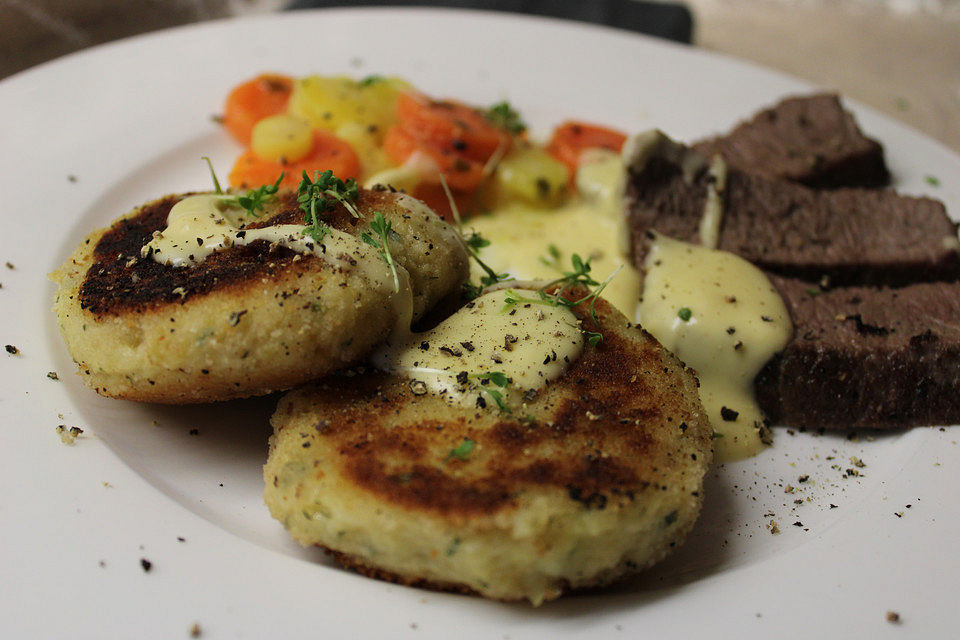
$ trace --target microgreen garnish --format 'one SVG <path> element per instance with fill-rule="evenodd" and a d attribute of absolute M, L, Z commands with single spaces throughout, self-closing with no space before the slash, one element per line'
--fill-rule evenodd
<path fill-rule="evenodd" d="M 359 87 L 368 87 L 375 84 L 385 81 L 385 78 L 381 75 L 376 74 L 372 74 L 361 79 L 357 83 Z"/>
<path fill-rule="evenodd" d="M 489 373 L 477 374 L 473 375 L 474 378 L 480 380 L 487 380 L 500 387 L 508 387 L 511 381 L 503 372 L 490 372 Z"/>
<path fill-rule="evenodd" d="M 547 266 L 555 267 L 559 269 L 559 263 L 561 255 L 559 248 L 554 244 L 549 244 L 547 248 L 548 257 L 541 256 L 539 259 L 541 263 Z"/>
<path fill-rule="evenodd" d="M 490 245 L 490 241 L 477 232 L 471 232 L 470 235 L 463 237 L 466 244 L 472 251 L 476 251 L 482 248 Z"/>
<path fill-rule="evenodd" d="M 483 288 L 468 281 L 465 281 L 462 285 L 462 296 L 464 300 L 469 301 L 478 297 L 482 294 Z"/>
<path fill-rule="evenodd" d="M 489 396 L 497 406 L 499 410 L 505 413 L 510 413 L 510 409 L 504 400 L 503 391 L 490 387 L 490 383 L 505 390 L 513 381 L 502 372 L 490 372 L 480 374 L 473 374 L 469 376 L 480 383 L 478 389 L 483 393 Z"/>
<path fill-rule="evenodd" d="M 275 183 L 271 185 L 263 185 L 256 189 L 248 190 L 245 195 L 239 196 L 227 196 L 228 199 L 232 199 L 233 203 L 246 210 L 248 214 L 254 217 L 259 217 L 258 211 L 262 211 L 266 203 L 270 201 L 278 191 L 284 176 L 282 172 Z M 218 195 L 225 195 L 218 180 L 209 157 L 203 156 L 202 159 L 207 163 L 214 186 L 215 193 Z"/>
<path fill-rule="evenodd" d="M 205 155 L 200 158 L 207 163 L 215 189 L 215 193 L 219 195 L 223 194 L 223 191 L 213 168 L 211 159 Z"/>
<path fill-rule="evenodd" d="M 592 346 L 598 345 L 603 340 L 603 336 L 600 332 L 584 331 L 584 334 L 587 338 L 588 343 Z"/>
<path fill-rule="evenodd" d="M 361 217 L 356 208 L 352 203 L 359 195 L 359 188 L 355 179 L 350 178 L 345 181 L 336 177 L 330 169 L 321 173 L 316 171 L 312 182 L 308 174 L 304 169 L 301 181 L 298 187 L 298 201 L 302 210 L 307 213 L 311 220 L 316 220 L 317 214 L 333 209 L 333 200 L 340 202 L 356 219 Z"/>
<path fill-rule="evenodd" d="M 399 279 L 395 263 L 389 248 L 388 239 L 391 232 L 392 222 L 386 220 L 382 213 L 378 211 L 374 214 L 374 218 L 370 225 L 371 230 L 378 236 L 376 238 L 365 232 L 361 234 L 361 239 L 367 244 L 376 248 L 380 256 L 390 268 L 393 277 L 394 285 L 394 292 L 399 291 Z"/>
<path fill-rule="evenodd" d="M 538 298 L 522 296 L 512 289 L 507 289 L 505 297 L 505 304 L 500 313 L 506 312 L 518 304 L 528 304 L 532 303 L 550 306 L 559 306 L 574 307 L 589 301 L 589 312 L 594 324 L 599 324 L 596 314 L 595 305 L 596 300 L 609 283 L 622 269 L 622 265 L 602 282 L 598 283 L 589 275 L 591 270 L 590 259 L 584 262 L 578 254 L 574 254 L 571 258 L 572 271 L 564 272 L 563 277 L 551 281 L 536 291 Z M 592 291 L 582 298 L 575 300 L 569 300 L 563 295 L 568 289 L 578 285 L 585 287 L 596 286 Z M 602 335 L 597 332 L 586 332 L 591 345 L 595 345 L 602 341 Z M 548 294 L 545 289 L 560 285 L 554 293 Z"/>
<path fill-rule="evenodd" d="M 527 127 L 516 110 L 515 111 L 507 101 L 502 101 L 490 107 L 484 116 L 494 125 L 503 129 L 514 136 L 524 132 Z"/>
<path fill-rule="evenodd" d="M 687 322 L 692 318 L 692 312 L 690 308 L 684 307 L 679 310 L 677 315 L 682 321 Z"/>
<path fill-rule="evenodd" d="M 456 228 L 467 249 L 470 256 L 481 268 L 487 275 L 480 277 L 481 287 L 468 281 L 463 283 L 463 297 L 467 300 L 472 300 L 481 295 L 483 288 L 502 281 L 513 279 L 509 274 L 498 274 L 479 258 L 479 249 L 490 245 L 490 241 L 484 238 L 477 232 L 472 232 L 466 237 L 463 232 L 461 220 L 456 202 L 443 174 L 439 176 L 441 185 L 446 195 L 456 224 Z"/>
<path fill-rule="evenodd" d="M 445 460 L 450 460 L 452 457 L 462 461 L 467 459 L 475 447 L 475 441 L 469 438 L 464 438 L 463 442 L 449 452 Z"/>
<path fill-rule="evenodd" d="M 471 257 L 480 267 L 485 273 L 480 279 L 480 287 L 467 281 L 463 286 L 465 299 L 471 300 L 479 296 L 484 288 L 500 282 L 514 279 L 509 274 L 496 272 L 479 257 L 479 249 L 490 245 L 490 241 L 485 238 L 478 232 L 471 232 L 468 236 L 461 235 Z"/>
<path fill-rule="evenodd" d="M 940 185 L 940 180 L 936 176 L 932 175 L 926 175 L 925 178 L 925 182 L 930 185 L 936 187 Z"/>
<path fill-rule="evenodd" d="M 552 297 L 541 291 L 537 291 L 540 297 L 534 298 L 521 295 L 515 289 L 505 289 L 504 304 L 500 313 L 505 313 L 518 304 L 542 304 L 550 306 L 557 306 Z"/>
<path fill-rule="evenodd" d="M 254 217 L 259 217 L 258 211 L 263 211 L 265 203 L 271 200 L 275 196 L 284 177 L 284 173 L 281 173 L 276 182 L 271 185 L 264 185 L 255 190 L 248 190 L 245 195 L 237 197 L 237 203 Z"/>
<path fill-rule="evenodd" d="M 311 181 L 306 171 L 303 171 L 301 181 L 298 187 L 298 202 L 305 215 L 305 221 L 306 227 L 303 233 L 311 237 L 319 244 L 330 230 L 320 219 L 318 214 L 333 208 L 333 203 L 330 199 L 340 202 L 355 217 L 360 218 L 359 211 L 350 203 L 359 196 L 359 188 L 353 178 L 344 181 L 334 176 L 332 170 L 327 170 L 322 173 L 314 171 L 314 180 Z"/>

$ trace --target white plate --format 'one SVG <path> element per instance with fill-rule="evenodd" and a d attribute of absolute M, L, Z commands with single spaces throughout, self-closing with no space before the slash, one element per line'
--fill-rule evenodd
<path fill-rule="evenodd" d="M 565 117 L 584 118 L 635 132 L 655 125 L 684 140 L 725 129 L 763 105 L 810 87 L 776 74 L 698 51 L 615 31 L 560 22 L 468 12 L 349 10 L 290 14 L 207 24 L 148 35 L 65 58 L 0 82 L 0 173 L 3 177 L 0 267 L 2 340 L 22 353 L 0 357 L 0 393 L 3 497 L 0 501 L 0 636 L 5 637 L 185 638 L 195 622 L 206 637 L 276 638 L 295 633 L 314 637 L 521 638 L 719 635 L 798 637 L 849 635 L 862 637 L 947 635 L 956 620 L 955 596 L 960 590 L 960 505 L 951 492 L 960 482 L 955 429 L 920 429 L 851 441 L 844 436 L 777 433 L 775 447 L 755 459 L 721 467 L 711 475 L 705 513 L 691 539 L 672 559 L 634 583 L 613 591 L 569 597 L 536 609 L 389 585 L 346 572 L 290 541 L 259 499 L 271 400 L 179 409 L 104 400 L 81 386 L 56 332 L 46 274 L 66 257 L 85 232 L 162 193 L 209 188 L 204 154 L 225 174 L 238 149 L 212 120 L 231 86 L 261 71 L 402 75 L 429 93 L 487 105 L 508 97 L 541 134 Z M 956 216 L 960 209 L 960 159 L 940 145 L 866 109 L 855 108 L 864 128 L 884 142 L 899 189 L 941 197 Z M 85 429 L 75 446 L 63 445 L 55 431 L 58 423 Z M 890 610 L 901 613 L 902 629 L 885 620 Z M 928 174 L 941 178 L 940 188 L 924 182 Z M 771 519 L 782 533 L 770 535 Z"/>

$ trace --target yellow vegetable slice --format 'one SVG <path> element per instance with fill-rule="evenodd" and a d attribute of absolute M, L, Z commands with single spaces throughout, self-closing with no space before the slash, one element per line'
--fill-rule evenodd
<path fill-rule="evenodd" d="M 496 182 L 503 196 L 510 198 L 518 198 L 539 206 L 554 206 L 560 202 L 570 178 L 569 170 L 566 165 L 551 156 L 541 148 L 526 145 L 516 147 L 499 163 L 496 173 Z"/>
<path fill-rule="evenodd" d="M 306 156 L 311 150 L 313 143 L 313 138 L 311 126 L 303 120 L 290 115 L 282 114 L 264 118 L 255 124 L 251 133 L 251 147 L 255 154 L 264 159 L 275 162 L 285 161 L 294 162 Z"/>
<path fill-rule="evenodd" d="M 376 133 L 378 142 L 382 141 L 383 132 L 395 119 L 395 102 L 399 93 L 410 86 L 402 79 L 373 76 L 358 81 L 345 76 L 325 76 L 313 75 L 296 80 L 288 105 L 288 113 L 302 118 L 315 127 L 335 132 L 347 123 L 356 122 Z"/>

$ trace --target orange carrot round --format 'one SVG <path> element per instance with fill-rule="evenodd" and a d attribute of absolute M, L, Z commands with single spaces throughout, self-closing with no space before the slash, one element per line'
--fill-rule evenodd
<path fill-rule="evenodd" d="M 308 155 L 294 162 L 279 162 L 266 160 L 258 156 L 249 148 L 237 160 L 229 176 L 230 185 L 235 188 L 248 189 L 274 183 L 282 172 L 286 175 L 280 185 L 296 189 L 305 170 L 311 177 L 315 171 L 332 170 L 335 175 L 342 179 L 358 177 L 360 172 L 360 160 L 350 144 L 328 132 L 314 129 L 314 142 L 313 147 Z"/>
<path fill-rule="evenodd" d="M 396 109 L 399 125 L 418 140 L 478 162 L 486 162 L 501 146 L 510 144 L 510 135 L 489 122 L 479 110 L 457 102 L 434 100 L 413 92 L 401 93 L 397 100 Z"/>
<path fill-rule="evenodd" d="M 236 140 L 245 146 L 249 145 L 252 128 L 261 119 L 284 111 L 293 87 L 293 78 L 276 74 L 262 74 L 235 87 L 227 97 L 223 115 L 223 125 Z"/>
<path fill-rule="evenodd" d="M 570 168 L 572 173 L 576 171 L 582 152 L 587 149 L 594 148 L 600 148 L 620 152 L 626 139 L 625 135 L 618 131 L 597 125 L 575 121 L 567 121 L 556 128 L 547 147 L 547 151 Z"/>
<path fill-rule="evenodd" d="M 393 125 L 388 130 L 384 139 L 384 150 L 394 163 L 402 164 L 416 151 L 422 152 L 434 162 L 452 190 L 460 192 L 468 192 L 476 190 L 484 179 L 484 164 L 460 155 L 455 152 L 416 138 L 399 125 Z M 427 182 L 439 183 L 438 177 Z"/>

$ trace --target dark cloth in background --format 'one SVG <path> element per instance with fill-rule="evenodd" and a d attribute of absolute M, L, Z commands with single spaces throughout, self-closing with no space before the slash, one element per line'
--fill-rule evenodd
<path fill-rule="evenodd" d="M 323 0 L 295 0 L 286 7 L 290 10 L 327 7 L 369 7 L 373 6 L 466 8 L 518 13 L 567 19 L 592 23 L 619 28 L 689 44 L 692 36 L 693 22 L 690 10 L 685 5 L 629 0 L 490 0 L 486 1 L 470 0 L 355 0 L 348 1 Z"/>

